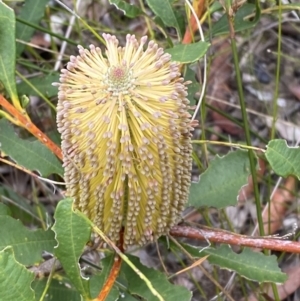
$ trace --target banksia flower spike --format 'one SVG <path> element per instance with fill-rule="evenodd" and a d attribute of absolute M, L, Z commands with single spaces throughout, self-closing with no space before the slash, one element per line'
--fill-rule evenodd
<path fill-rule="evenodd" d="M 127 35 L 125 47 L 119 47 L 117 38 L 108 34 L 103 34 L 107 47 L 104 57 L 99 47 L 91 45 L 89 50 L 79 46 L 79 56 L 71 56 L 66 68 L 61 71 L 58 96 L 57 117 L 58 130 L 61 134 L 67 194 L 75 199 L 75 207 L 85 214 L 116 244 L 120 238 L 120 230 L 124 230 L 124 248 L 134 244 L 142 245 L 166 233 L 178 220 L 187 200 L 190 185 L 191 153 L 190 132 L 192 128 L 188 111 L 187 88 L 180 75 L 178 63 L 170 62 L 170 55 L 152 41 L 144 48 L 148 37 L 142 37 L 139 43 L 133 35 Z"/>

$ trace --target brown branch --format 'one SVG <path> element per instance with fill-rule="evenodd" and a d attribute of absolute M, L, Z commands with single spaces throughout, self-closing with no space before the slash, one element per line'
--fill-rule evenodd
<path fill-rule="evenodd" d="M 276 251 L 286 252 L 293 253 L 300 253 L 300 243 L 298 242 L 270 237 L 253 237 L 245 236 L 218 229 L 212 229 L 207 227 L 201 226 L 197 229 L 187 226 L 174 226 L 170 231 L 170 235 L 177 237 L 182 237 L 195 239 L 202 240 L 207 240 L 211 242 L 222 243 L 247 247 L 266 249 Z"/>
<path fill-rule="evenodd" d="M 20 112 L 10 103 L 1 95 L 0 96 L 0 105 L 7 110 L 16 121 L 16 124 L 23 127 L 27 130 L 33 135 L 40 141 L 55 154 L 58 158 L 62 160 L 62 153 L 60 147 L 55 144 L 52 140 L 33 124 L 31 120 L 25 115 Z"/>

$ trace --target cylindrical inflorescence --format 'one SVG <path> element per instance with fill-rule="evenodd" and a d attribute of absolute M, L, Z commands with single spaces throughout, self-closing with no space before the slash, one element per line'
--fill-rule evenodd
<path fill-rule="evenodd" d="M 71 56 L 66 69 L 61 70 L 58 98 L 57 115 L 58 130 L 61 134 L 65 174 L 68 196 L 73 197 L 77 208 L 85 214 L 115 243 L 119 242 L 121 229 L 124 229 L 124 248 L 134 244 L 142 245 L 167 233 L 172 226 L 177 223 L 187 201 L 190 183 L 191 160 L 191 120 L 188 112 L 187 87 L 179 72 L 179 64 L 170 60 L 171 56 L 151 40 L 145 48 L 147 37 L 143 37 L 139 43 L 133 35 L 127 35 L 125 47 L 119 47 L 117 38 L 108 34 L 103 34 L 106 44 L 105 58 L 99 48 L 91 45 L 89 50 L 79 46 L 79 56 Z"/>

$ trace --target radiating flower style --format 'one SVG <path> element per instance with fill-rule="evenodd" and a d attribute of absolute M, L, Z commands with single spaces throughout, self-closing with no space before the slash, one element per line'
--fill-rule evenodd
<path fill-rule="evenodd" d="M 66 68 L 61 71 L 58 96 L 57 117 L 58 131 L 61 132 L 67 194 L 75 199 L 75 207 L 85 214 L 115 243 L 119 241 L 121 228 L 124 230 L 124 248 L 134 244 L 142 245 L 166 233 L 178 220 L 187 200 L 190 183 L 191 159 L 191 128 L 186 85 L 180 75 L 178 63 L 170 62 L 170 55 L 151 40 L 145 48 L 147 37 L 142 37 L 139 43 L 134 35 L 126 35 L 126 47 L 119 47 L 117 38 L 108 34 L 103 34 L 107 48 L 104 56 L 99 48 L 91 45 L 89 50 L 79 46 L 79 56 L 71 56 Z"/>

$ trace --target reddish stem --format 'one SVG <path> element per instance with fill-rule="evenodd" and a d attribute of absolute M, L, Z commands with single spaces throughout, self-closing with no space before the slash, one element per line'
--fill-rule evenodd
<path fill-rule="evenodd" d="M 122 262 L 121 256 L 120 258 L 118 254 L 115 255 L 115 260 L 109 275 L 100 292 L 98 296 L 94 301 L 105 301 L 115 282 L 119 274 L 121 268 Z M 123 228 L 120 232 L 120 241 L 118 245 L 118 246 L 122 253 L 123 251 L 124 253 L 123 242 L 124 229 Z"/>
<path fill-rule="evenodd" d="M 122 261 L 120 257 L 116 254 L 115 260 L 111 270 L 107 279 L 105 283 L 98 296 L 94 301 L 105 301 L 112 288 L 119 274 L 119 272 L 121 268 Z"/>
<path fill-rule="evenodd" d="M 55 144 L 52 140 L 33 124 L 31 120 L 25 115 L 21 113 L 11 104 L 1 95 L 0 96 L 0 105 L 8 111 L 11 115 L 17 121 L 16 123 L 26 129 L 39 140 L 55 154 L 58 158 L 62 160 L 62 153 L 60 147 Z"/>
<path fill-rule="evenodd" d="M 194 35 L 194 33 L 198 28 L 197 22 L 193 14 L 191 13 L 190 19 L 185 32 L 182 42 L 184 44 L 188 44 L 192 43 Z M 205 10 L 205 0 L 200 0 L 199 2 L 198 0 L 198 5 L 195 7 L 194 7 L 196 15 L 198 16 L 198 18 L 199 20 L 202 16 Z"/>

